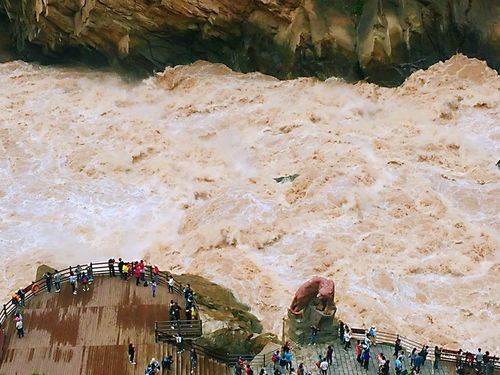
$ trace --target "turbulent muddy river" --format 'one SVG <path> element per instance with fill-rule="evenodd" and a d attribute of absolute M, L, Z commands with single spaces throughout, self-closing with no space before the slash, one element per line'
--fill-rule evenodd
<path fill-rule="evenodd" d="M 335 280 L 338 317 L 356 327 L 376 324 L 379 330 L 393 331 L 417 340 L 474 350 L 478 347 L 499 354 L 498 333 L 500 310 L 500 234 L 500 169 L 495 165 L 500 155 L 500 77 L 483 62 L 456 55 L 452 60 L 413 74 L 402 87 L 391 89 L 364 83 L 353 85 L 332 78 L 324 82 L 309 78 L 281 81 L 263 75 L 234 73 L 224 66 L 200 62 L 170 69 L 143 82 L 129 83 L 112 73 L 72 68 L 42 67 L 22 62 L 0 63 L 0 254 L 3 259 L 0 286 L 5 299 L 14 288 L 32 280 L 37 266 L 45 263 L 56 267 L 113 257 L 144 258 L 168 270 L 199 274 L 232 289 L 238 298 L 249 305 L 267 329 L 280 333 L 281 319 L 297 287 L 311 276 L 324 276 Z M 273 178 L 295 174 L 299 177 L 278 183 Z"/>

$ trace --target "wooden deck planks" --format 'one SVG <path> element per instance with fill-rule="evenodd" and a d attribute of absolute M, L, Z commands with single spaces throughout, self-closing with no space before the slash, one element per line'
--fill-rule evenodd
<path fill-rule="evenodd" d="M 152 298 L 150 288 L 135 285 L 132 280 L 125 282 L 117 278 L 98 277 L 89 292 L 78 291 L 76 296 L 72 295 L 69 284 L 63 285 L 63 291 L 59 294 L 54 293 L 39 295 L 32 299 L 22 313 L 24 319 L 26 333 L 23 339 L 16 338 L 14 320 L 9 320 L 6 327 L 6 340 L 0 368 L 0 375 L 31 375 L 34 371 L 48 375 L 78 374 L 99 375 L 119 374 L 127 375 L 144 374 L 144 369 L 153 356 L 159 360 L 167 353 L 175 356 L 178 367 L 172 374 L 190 374 L 189 352 L 185 351 L 182 355 L 177 356 L 173 347 L 168 344 L 155 344 L 154 339 L 154 321 L 168 320 L 168 308 L 171 299 L 183 303 L 181 296 L 168 294 L 167 289 L 163 287 L 158 288 L 157 298 Z M 128 342 L 133 342 L 136 346 L 136 366 L 129 364 L 127 356 Z M 221 369 L 220 375 L 227 373 Z"/>

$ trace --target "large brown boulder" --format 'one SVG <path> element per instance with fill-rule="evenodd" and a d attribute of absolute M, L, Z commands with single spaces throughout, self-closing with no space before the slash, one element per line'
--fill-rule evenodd
<path fill-rule="evenodd" d="M 216 351 L 227 353 L 251 353 L 255 354 L 261 351 L 264 346 L 270 342 L 278 342 L 277 337 L 269 333 L 262 333 L 262 325 L 258 318 L 251 313 L 249 307 L 238 301 L 231 291 L 200 276 L 188 274 L 175 275 L 175 279 L 184 285 L 189 284 L 195 293 L 195 298 L 203 324 L 203 336 L 195 341 L 200 345 Z"/>
<path fill-rule="evenodd" d="M 494 68 L 499 69 L 500 53 L 500 2 L 485 0 L 338 0 L 334 1 L 314 0 L 113 0 L 0 0 L 0 7 L 5 11 L 11 22 L 12 37 L 16 46 L 21 49 L 30 44 L 39 45 L 48 53 L 61 57 L 83 52 L 104 54 L 110 63 L 149 72 L 171 65 L 189 63 L 200 59 L 224 63 L 235 70 L 244 71 L 257 70 L 283 79 L 300 75 L 324 77 L 337 76 L 352 80 L 367 78 L 372 81 L 389 85 L 400 83 L 413 70 L 426 67 L 457 52 L 484 59 Z"/>

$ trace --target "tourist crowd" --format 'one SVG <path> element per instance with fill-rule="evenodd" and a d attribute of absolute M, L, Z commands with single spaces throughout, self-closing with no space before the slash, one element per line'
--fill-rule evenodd
<path fill-rule="evenodd" d="M 355 349 L 357 363 L 362 368 L 368 371 L 370 363 L 373 363 L 378 375 L 419 375 L 423 367 L 428 361 L 429 347 L 425 345 L 419 350 L 413 348 L 410 353 L 405 353 L 401 340 L 398 335 L 394 343 L 393 363 L 381 352 L 376 353 L 377 339 L 376 326 L 371 326 L 362 340 L 358 340 Z M 318 360 L 306 368 L 304 362 L 296 361 L 294 366 L 291 344 L 287 342 L 281 349 L 274 352 L 271 359 L 273 364 L 271 375 L 309 375 L 313 374 L 327 375 L 335 373 L 334 344 L 327 345 L 325 352 L 319 355 Z M 458 375 L 492 375 L 494 370 L 494 362 L 487 351 L 484 354 L 479 347 L 476 354 L 468 352 L 464 353 L 461 349 L 456 355 L 456 371 Z M 347 352 L 351 349 L 352 331 L 346 323 L 340 322 L 338 334 L 341 348 Z M 435 346 L 434 351 L 433 372 L 439 368 L 443 352 L 442 348 Z M 320 329 L 317 325 L 313 325 L 310 329 L 309 345 L 316 345 Z M 236 365 L 235 374 L 241 375 L 244 364 Z M 266 370 L 262 370 L 261 374 L 267 374 Z"/>
<path fill-rule="evenodd" d="M 152 297 L 156 297 L 160 271 L 157 266 L 147 266 L 143 260 L 131 262 L 125 262 L 120 257 L 117 263 L 112 257 L 108 262 L 109 277 L 119 276 L 122 281 L 133 279 L 136 286 L 142 285 L 151 288 Z M 169 308 L 169 316 L 173 329 L 181 319 L 181 312 L 184 312 L 186 320 L 198 320 L 198 311 L 194 303 L 194 292 L 189 283 L 180 291 L 184 298 L 184 307 L 180 306 L 178 302 L 171 300 Z M 84 267 L 79 265 L 70 269 L 67 280 L 70 285 L 72 294 L 77 295 L 78 291 L 88 292 L 94 280 L 92 264 Z M 14 316 L 15 325 L 18 337 L 23 338 L 25 334 L 23 317 L 21 313 L 22 309 L 25 305 L 26 290 L 20 289 L 11 295 L 11 304 L 15 307 Z M 154 375 L 171 370 L 173 359 L 172 355 L 166 355 L 160 362 L 153 358 L 148 364 L 145 370 L 145 375 Z M 45 286 L 46 293 L 52 293 L 53 289 L 56 293 L 60 293 L 63 276 L 57 269 L 52 272 L 48 271 L 43 276 L 42 281 Z M 178 287 L 172 275 L 168 275 L 166 283 L 168 292 L 172 295 Z M 131 364 L 136 364 L 136 348 L 131 342 L 128 347 L 128 357 Z M 179 355 L 184 351 L 184 340 L 180 333 L 173 336 L 177 345 Z M 191 371 L 195 371 L 197 364 L 197 353 L 193 348 L 190 353 Z M 41 290 L 39 283 L 35 283 L 30 287 L 34 295 Z M 149 281 L 146 280 L 146 268 L 149 268 Z"/>
<path fill-rule="evenodd" d="M 258 375 L 311 375 L 313 370 L 322 375 L 330 375 L 335 367 L 333 344 L 327 346 L 325 351 L 308 370 L 303 362 L 294 363 L 291 345 L 288 341 L 283 347 L 272 354 L 272 373 L 268 374 L 264 367 Z M 108 262 L 109 277 L 114 277 L 118 274 L 123 282 L 134 278 L 136 286 L 151 286 L 152 297 L 156 297 L 160 271 L 157 266 L 146 266 L 143 260 L 132 262 L 125 262 L 120 257 L 117 263 L 112 257 Z M 379 375 L 391 375 L 391 361 L 383 353 L 373 354 L 377 345 L 377 332 L 375 326 L 371 326 L 362 340 L 358 340 L 355 349 L 357 363 L 365 370 L 369 369 L 370 360 L 375 363 Z M 430 348 L 424 345 L 419 352 L 416 347 L 406 356 L 399 335 L 394 342 L 394 347 L 392 371 L 396 375 L 419 375 L 427 360 Z M 476 353 L 464 352 L 460 349 L 456 356 L 456 371 L 458 375 L 491 375 L 494 371 L 494 362 L 488 351 L 484 352 L 479 348 Z M 170 300 L 169 315 L 172 329 L 178 327 L 182 310 L 187 321 L 198 319 L 198 312 L 194 304 L 194 293 L 189 283 L 180 291 L 184 298 L 184 309 L 176 301 Z M 94 280 L 92 264 L 84 268 L 79 265 L 70 271 L 68 279 L 73 295 L 77 295 L 80 285 L 83 292 L 90 291 L 90 287 Z M 25 334 L 23 317 L 21 312 L 25 304 L 26 290 L 20 289 L 11 296 L 11 303 L 15 307 L 14 319 L 18 337 L 23 338 Z M 159 362 L 153 357 L 145 369 L 145 375 L 154 375 L 171 370 L 173 360 L 171 355 L 167 355 Z M 43 277 L 47 293 L 51 293 L 53 286 L 56 293 L 61 293 L 62 274 L 58 270 L 46 272 Z M 347 324 L 340 321 L 338 335 L 344 352 L 351 350 L 352 332 Z M 235 375 L 255 375 L 251 365 L 239 357 L 235 363 Z M 444 350 L 435 345 L 434 352 L 433 370 L 438 370 Z M 309 345 L 316 345 L 320 328 L 314 324 L 310 329 Z M 180 355 L 184 350 L 184 341 L 180 332 L 173 335 Z M 168 275 L 166 282 L 169 294 L 173 294 L 177 287 L 172 275 Z M 198 359 L 196 350 L 192 348 L 190 353 L 191 373 L 195 371 Z M 135 365 L 135 347 L 131 342 L 127 350 L 130 363 Z M 35 295 L 40 288 L 37 283 L 30 288 Z M 146 281 L 146 267 L 149 267 L 150 281 Z"/>

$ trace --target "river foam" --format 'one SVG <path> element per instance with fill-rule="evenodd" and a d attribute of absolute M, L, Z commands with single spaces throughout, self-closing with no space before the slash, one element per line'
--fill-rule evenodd
<path fill-rule="evenodd" d="M 499 222 L 500 171 L 495 165 L 499 155 L 500 139 L 499 117 L 500 77 L 483 63 L 460 55 L 412 75 L 402 87 L 392 89 L 364 83 L 350 85 L 334 78 L 323 82 L 308 77 L 284 82 L 259 74 L 237 74 L 224 66 L 202 62 L 170 69 L 141 83 L 126 83 L 114 74 L 74 68 L 42 67 L 21 62 L 0 64 L 0 250 L 6 266 L 0 276 L 0 286 L 5 295 L 21 283 L 30 282 L 38 264 L 46 263 L 58 266 L 114 257 L 146 258 L 168 270 L 200 274 L 232 289 L 264 322 L 265 328 L 279 332 L 282 318 L 296 288 L 313 274 L 328 277 L 336 281 L 338 317 L 356 326 L 375 324 L 382 330 L 395 331 L 414 339 L 472 350 L 479 344 L 493 352 L 500 352 L 495 327 L 499 326 L 500 301 Z M 277 184 L 272 178 L 297 173 L 296 181 Z"/>

